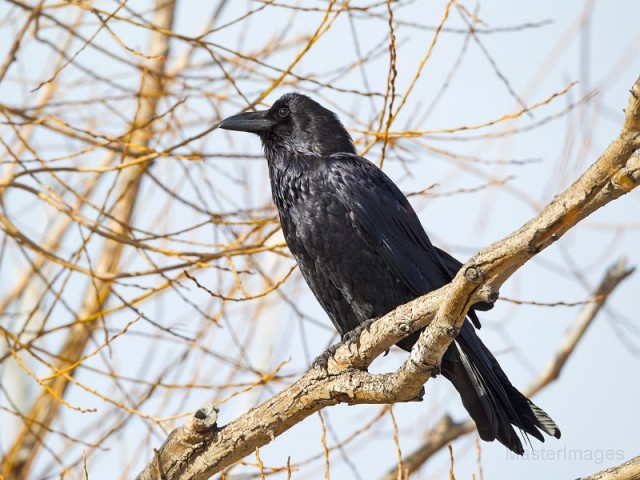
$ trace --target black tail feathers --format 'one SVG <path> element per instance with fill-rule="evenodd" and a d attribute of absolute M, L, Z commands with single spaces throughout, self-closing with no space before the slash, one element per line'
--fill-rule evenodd
<path fill-rule="evenodd" d="M 450 346 L 442 360 L 442 374 L 450 380 L 461 396 L 463 404 L 475 422 L 480 436 L 485 441 L 497 440 L 511 450 L 520 455 L 524 453 L 522 442 L 514 427 L 527 434 L 545 442 L 541 432 L 560 439 L 560 430 L 548 415 L 516 389 L 511 383 L 493 355 L 484 345 L 469 322 L 465 322 L 455 342 Z"/>

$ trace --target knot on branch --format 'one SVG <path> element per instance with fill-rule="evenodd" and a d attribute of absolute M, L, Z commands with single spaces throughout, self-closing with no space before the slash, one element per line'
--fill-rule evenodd
<path fill-rule="evenodd" d="M 478 293 L 478 298 L 484 302 L 491 304 L 495 303 L 499 297 L 499 290 L 495 286 L 490 283 L 485 283 L 480 289 Z"/>
<path fill-rule="evenodd" d="M 458 335 L 460 328 L 452 326 L 447 326 L 443 328 L 444 332 L 447 336 L 451 338 L 455 338 Z"/>
<path fill-rule="evenodd" d="M 480 283 L 484 280 L 484 275 L 480 268 L 476 266 L 469 266 L 465 271 L 465 278 L 469 281 L 475 283 Z"/>
<path fill-rule="evenodd" d="M 410 324 L 405 322 L 401 322 L 396 325 L 396 335 L 399 337 L 406 337 L 411 331 L 411 326 Z"/>
<path fill-rule="evenodd" d="M 212 403 L 208 403 L 196 411 L 191 419 L 186 423 L 185 428 L 190 432 L 191 432 L 197 436 L 206 436 L 216 430 L 217 427 L 218 409 L 214 407 Z"/>

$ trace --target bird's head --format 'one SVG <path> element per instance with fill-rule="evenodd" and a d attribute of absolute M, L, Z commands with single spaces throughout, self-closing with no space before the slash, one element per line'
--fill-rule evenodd
<path fill-rule="evenodd" d="M 338 118 L 336 114 L 325 108 L 307 96 L 296 93 L 288 93 L 279 98 L 268 111 L 246 112 L 227 118 L 220 123 L 219 127 L 224 129 L 251 132 L 259 135 L 267 153 L 283 150 L 288 154 L 326 156 L 336 153 L 356 153 L 351 137 Z"/>

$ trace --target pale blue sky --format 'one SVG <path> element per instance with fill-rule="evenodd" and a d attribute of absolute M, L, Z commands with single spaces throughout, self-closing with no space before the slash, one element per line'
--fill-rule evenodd
<path fill-rule="evenodd" d="M 511 2 L 481 1 L 477 13 L 489 29 L 542 23 L 534 28 L 477 35 L 515 94 L 530 106 L 576 82 L 570 93 L 518 120 L 467 133 L 439 134 L 400 141 L 404 163 L 391 156 L 383 168 L 407 192 L 415 192 L 436 183 L 435 194 L 484 186 L 490 179 L 505 180 L 504 185 L 456 195 L 411 198 L 432 241 L 462 259 L 519 227 L 592 162 L 620 130 L 629 89 L 640 72 L 640 3 L 627 0 L 584 2 L 579 0 Z M 514 459 L 502 445 L 482 443 L 482 469 L 486 480 L 557 478 L 577 478 L 640 454 L 638 405 L 640 401 L 640 341 L 637 308 L 640 279 L 637 273 L 619 287 L 566 366 L 560 379 L 533 399 L 561 426 L 562 439 L 533 444 L 524 458 Z M 624 255 L 632 265 L 640 265 L 640 195 L 637 191 L 598 212 L 519 271 L 502 288 L 505 297 L 546 302 L 583 300 L 611 263 Z M 444 32 L 394 128 L 432 130 L 484 123 L 521 109 L 478 45 L 471 41 L 451 85 L 426 118 L 421 118 L 444 82 L 464 43 L 464 33 Z M 482 338 L 494 352 L 516 387 L 524 388 L 549 361 L 579 308 L 548 308 L 499 302 L 494 310 L 482 316 Z M 264 310 L 259 333 L 283 339 L 248 352 L 246 360 L 267 369 L 291 358 L 286 372 L 299 371 L 332 340 L 330 322 L 296 275 L 282 289 L 296 298 L 296 306 L 328 327 L 302 323 L 285 304 Z M 221 209 L 231 210 L 235 201 L 247 208 L 269 205 L 267 168 L 263 160 L 215 159 L 215 166 L 193 167 L 195 181 L 213 181 L 230 196 Z M 409 453 L 445 412 L 457 420 L 467 418 L 458 398 L 444 379 L 428 383 L 424 403 L 395 405 L 402 452 Z M 374 427 L 374 434 L 344 447 L 351 464 L 337 451 L 331 455 L 331 479 L 378 478 L 397 461 L 390 423 L 386 421 Z M 89 457 L 90 479 L 118 478 L 126 458 L 140 467 L 161 442 L 163 433 L 154 429 L 146 452 L 133 451 L 140 436 L 149 434 L 141 422 L 134 422 L 121 436 L 108 440 L 109 452 Z M 348 19 L 344 14 L 293 71 L 300 76 L 340 69 L 357 58 Z M 254 16 L 249 23 L 211 33 L 207 41 L 247 53 L 261 47 L 290 21 L 291 11 L 273 6 Z M 314 415 L 260 450 L 265 465 L 284 465 L 289 455 L 294 463 L 319 452 L 321 433 L 318 417 Z M 370 99 L 305 83 L 310 95 L 338 112 L 348 129 L 361 130 L 381 106 L 381 98 Z M 359 21 L 356 14 L 355 23 L 362 51 L 377 48 L 381 55 L 364 67 L 371 90 L 384 93 L 388 66 L 386 19 Z M 399 46 L 397 92 L 405 92 L 434 32 L 402 23 L 395 28 Z M 377 414 L 379 406 L 337 406 L 323 412 L 333 432 L 342 439 Z M 184 304 L 168 299 L 145 302 L 141 308 L 155 319 L 193 334 L 203 324 L 186 314 Z M 206 329 L 201 342 L 216 352 L 226 353 L 233 345 L 231 333 L 243 333 L 243 306 L 230 305 L 223 329 Z M 257 137 L 214 130 L 200 144 L 204 151 L 236 151 L 258 154 L 262 150 Z M 142 371 L 153 362 L 159 366 L 172 356 L 169 346 L 151 359 L 141 357 L 134 336 L 113 345 L 114 362 Z M 443 15 L 445 2 L 412 2 L 395 9 L 396 20 L 434 27 Z M 204 2 L 184 1 L 180 7 L 175 30 L 191 36 L 199 34 L 211 10 Z M 470 435 L 453 443 L 456 479 L 478 478 L 474 437 Z M 476 136 L 529 125 L 559 112 L 593 90 L 597 95 L 569 116 L 549 121 L 539 128 L 509 137 L 472 140 Z M 264 392 L 243 396 L 221 407 L 220 424 L 230 421 L 268 394 Z M 448 479 L 449 459 L 446 450 L 435 456 L 413 479 Z M 33 102 L 38 95 L 28 91 L 36 85 L 11 85 L 0 90 L 0 101 L 13 105 Z M 308 34 L 318 26 L 322 12 L 299 12 L 286 38 Z M 199 117 L 198 128 L 216 115 L 208 99 L 191 96 L 185 102 L 193 119 Z M 135 214 L 141 226 L 161 208 L 156 187 L 150 183 L 144 186 L 149 200 Z M 198 390 L 184 400 L 174 400 L 177 411 L 193 411 L 216 394 Z M 335 76 L 330 84 L 343 89 L 365 90 L 361 73 L 357 69 L 346 76 Z M 251 100 L 269 84 L 264 76 L 256 74 L 237 83 Z M 218 92 L 212 82 L 211 96 L 229 94 L 230 101 L 215 103 L 224 117 L 245 106 L 233 91 Z M 239 1 L 230 3 L 218 25 L 237 17 L 260 3 Z M 119 67 L 95 59 L 89 49 L 78 58 L 99 73 L 112 74 Z M 184 364 L 208 379 L 217 375 L 215 358 Z M 79 433 L 90 415 L 64 410 L 64 421 Z M 298 52 L 299 45 L 270 58 L 270 64 L 284 69 Z M 116 25 L 117 30 L 130 45 L 143 49 L 146 37 Z M 315 463 L 292 478 L 324 479 L 323 463 Z M 428 153 L 428 149 L 445 149 L 487 161 L 471 162 Z M 101 117 L 103 131 L 121 131 L 117 111 Z M 373 365 L 378 372 L 401 362 L 404 354 L 397 351 Z M 85 392 L 73 391 L 73 402 L 102 409 L 103 405 Z M 154 167 L 160 179 L 177 174 L 167 159 L 160 159 Z M 21 219 L 26 229 L 37 229 L 46 215 L 39 211 Z M 166 213 L 172 225 L 179 225 L 190 213 L 179 206 Z M 21 62 L 20 68 L 36 77 L 45 59 L 40 62 Z M 139 78 L 125 75 L 117 82 L 135 91 Z M 459 13 L 453 9 L 448 27 L 464 29 Z M 267 105 L 291 88 L 281 84 L 265 101 Z M 80 97 L 95 86 L 89 81 L 68 95 Z M 590 22 L 581 30 L 579 16 L 591 6 Z M 242 191 L 228 177 L 243 178 L 252 189 Z M 162 398 L 144 407 L 149 414 L 161 409 Z M 201 235 L 212 243 L 219 233 L 212 229 Z M 510 159 L 536 161 L 519 165 L 496 162 Z M 11 272 L 2 275 L 2 291 L 8 289 Z M 204 304 L 208 297 L 191 288 L 190 293 Z M 367 153 L 372 162 L 379 160 L 379 147 Z M 215 287 L 216 273 L 200 277 Z M 210 57 L 200 50 L 195 60 L 210 62 Z M 272 258 L 263 256 L 265 270 L 273 267 Z M 183 52 L 185 44 L 173 43 L 174 53 Z M 175 139 L 159 138 L 159 145 L 171 145 Z M 131 311 L 112 318 L 130 321 Z M 100 159 L 88 155 L 80 160 L 86 164 Z M 206 78 L 192 80 L 207 89 Z M 206 73 L 217 77 L 221 73 L 212 67 Z M 90 383 L 93 377 L 85 372 L 80 377 Z M 320 0 L 305 5 L 325 6 Z M 0 30 L 2 42 L 10 34 Z M 471 11 L 477 4 L 464 2 Z M 175 98 L 183 94 L 174 86 Z M 66 145 L 55 145 L 63 153 Z"/>

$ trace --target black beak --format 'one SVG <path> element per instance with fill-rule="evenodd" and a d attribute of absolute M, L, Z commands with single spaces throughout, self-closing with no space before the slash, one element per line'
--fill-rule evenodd
<path fill-rule="evenodd" d="M 276 125 L 275 121 L 267 117 L 268 111 L 259 111 L 257 112 L 247 112 L 232 116 L 224 120 L 219 124 L 219 128 L 230 130 L 258 133 L 268 131 Z"/>

